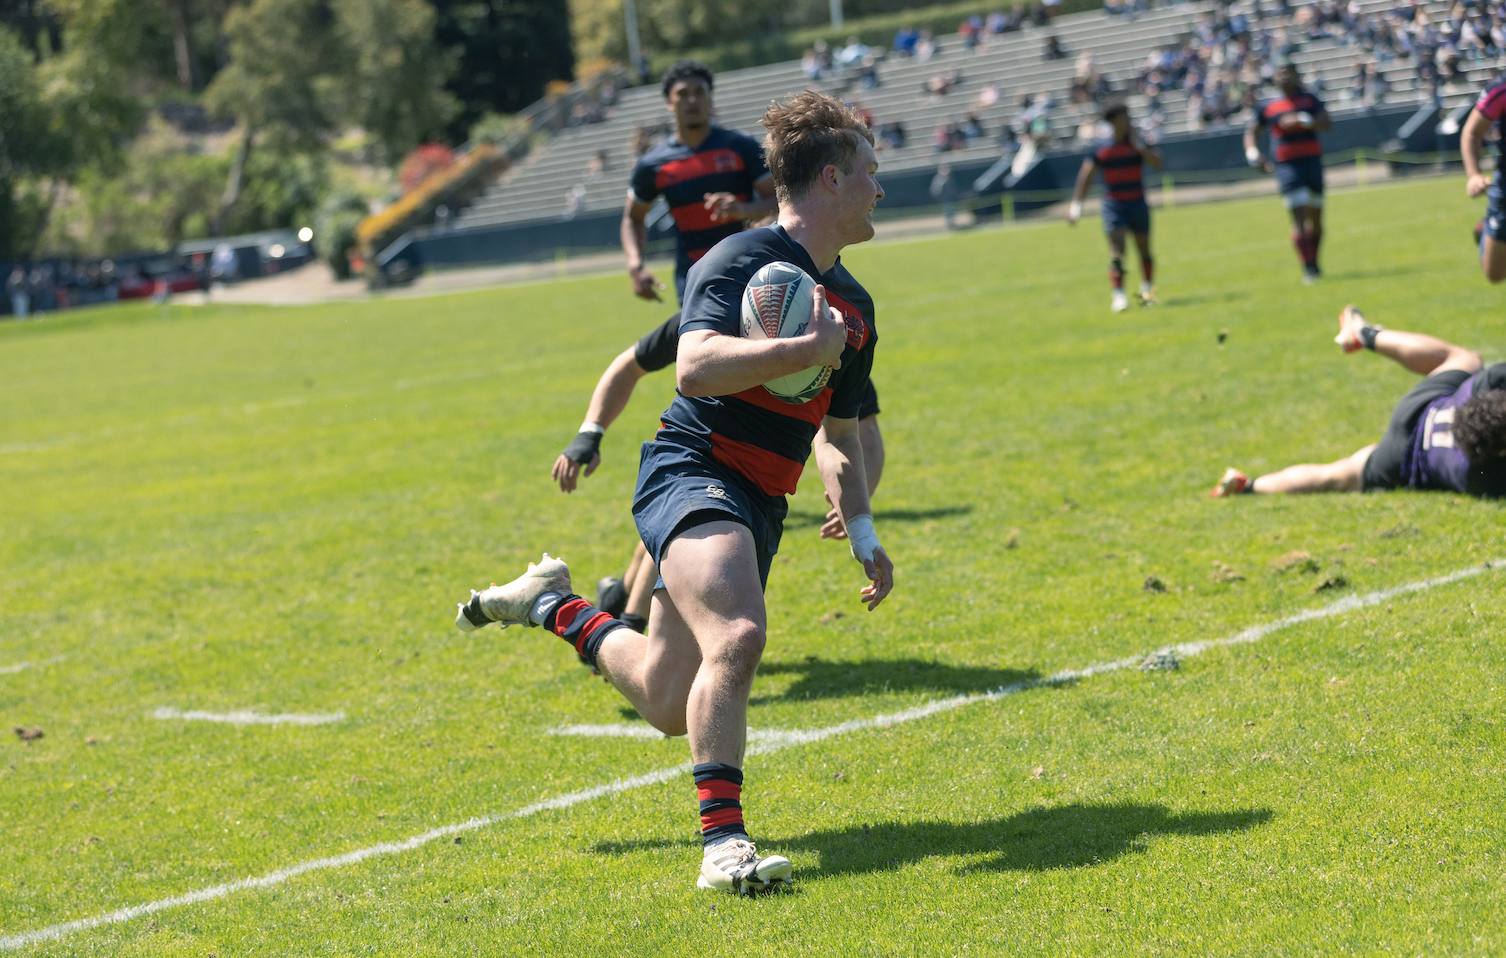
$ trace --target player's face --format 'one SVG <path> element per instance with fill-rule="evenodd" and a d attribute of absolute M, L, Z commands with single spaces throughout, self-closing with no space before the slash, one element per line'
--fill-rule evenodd
<path fill-rule="evenodd" d="M 878 164 L 871 145 L 862 139 L 853 160 L 851 173 L 839 173 L 839 209 L 845 235 L 848 243 L 863 242 L 873 237 L 872 214 L 876 204 L 886 195 L 877 178 Z"/>
<path fill-rule="evenodd" d="M 712 110 L 712 97 L 711 90 L 704 80 L 698 76 L 676 81 L 671 88 L 668 99 L 668 109 L 674 114 L 679 125 L 688 128 L 698 128 L 706 126 L 710 121 Z"/>
<path fill-rule="evenodd" d="M 1283 66 L 1276 71 L 1274 78 L 1277 84 L 1284 92 L 1289 94 L 1297 90 L 1300 85 L 1296 71 L 1288 66 Z"/>
<path fill-rule="evenodd" d="M 1116 113 L 1111 121 L 1115 137 L 1121 140 L 1125 139 L 1129 136 L 1131 129 L 1130 117 L 1125 113 Z"/>

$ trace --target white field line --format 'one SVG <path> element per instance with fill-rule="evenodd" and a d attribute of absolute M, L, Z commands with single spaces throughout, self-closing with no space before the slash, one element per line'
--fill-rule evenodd
<path fill-rule="evenodd" d="M 25 932 L 0 936 L 0 950 L 9 951 L 106 925 L 124 922 L 167 909 L 217 899 L 239 891 L 272 887 L 302 874 L 356 864 L 367 859 L 409 851 L 442 839 L 505 821 L 527 818 L 544 811 L 565 809 L 603 797 L 669 781 L 690 771 L 691 763 L 687 762 L 540 801 L 511 812 L 482 816 L 427 831 L 401 841 L 381 843 L 339 855 L 310 860 L 257 877 L 241 879 L 176 896 Z M 897 712 L 816 729 L 772 732 L 748 749 L 749 754 L 764 754 L 861 730 L 891 727 L 979 702 L 996 700 L 1035 687 L 1071 682 L 1094 675 L 1139 666 L 1145 657 L 1136 656 L 1064 671 L 1045 678 L 1011 685 L 989 692 L 956 696 Z M 1191 657 L 1213 648 L 1257 642 L 1272 633 L 1294 625 L 1339 615 L 1506 567 L 1506 560 L 1495 560 L 1446 575 L 1341 600 L 1250 628 L 1226 638 L 1185 643 L 1160 649 Z"/>
<path fill-rule="evenodd" d="M 635 722 L 631 723 L 597 724 L 579 724 L 557 727 L 546 730 L 545 734 L 550 736 L 585 737 L 630 738 L 653 740 L 665 740 L 671 738 L 646 723 Z M 781 730 L 747 728 L 746 734 L 748 742 L 758 742 L 786 734 Z"/>
<path fill-rule="evenodd" d="M 63 660 L 65 656 L 55 656 L 55 657 L 38 662 L 25 661 L 7 666 L 0 666 L 0 674 L 15 674 L 33 668 L 40 668 Z"/>
<path fill-rule="evenodd" d="M 187 712 L 168 707 L 159 707 L 152 715 L 159 720 L 205 721 L 241 725 L 279 725 L 286 724 L 306 726 L 331 724 L 343 721 L 345 717 L 344 711 L 328 714 L 267 714 L 246 710 L 220 713 L 192 710 Z"/>

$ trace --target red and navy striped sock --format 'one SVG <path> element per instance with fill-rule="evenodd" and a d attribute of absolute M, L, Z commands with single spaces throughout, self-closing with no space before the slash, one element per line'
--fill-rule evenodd
<path fill-rule="evenodd" d="M 701 763 L 692 767 L 698 795 L 704 847 L 708 847 L 732 838 L 748 838 L 743 818 L 740 800 L 743 778 L 741 770 L 733 766 L 719 763 Z"/>
<path fill-rule="evenodd" d="M 597 654 L 604 639 L 611 632 L 624 626 L 623 622 L 595 608 L 578 595 L 571 594 L 563 598 L 544 619 L 543 626 L 563 639 L 574 648 L 583 661 L 595 669 Z"/>
<path fill-rule="evenodd" d="M 1111 283 L 1111 287 L 1115 290 L 1121 290 L 1123 286 L 1124 272 L 1121 259 L 1116 257 L 1111 260 L 1109 271 L 1109 276 Z"/>
<path fill-rule="evenodd" d="M 1315 227 L 1309 232 L 1308 237 L 1309 248 L 1311 259 L 1311 264 L 1316 267 L 1318 264 L 1319 252 L 1323 231 L 1321 227 Z"/>
<path fill-rule="evenodd" d="M 1145 283 L 1153 283 L 1154 269 L 1154 259 L 1149 256 L 1141 260 L 1141 272 Z"/>

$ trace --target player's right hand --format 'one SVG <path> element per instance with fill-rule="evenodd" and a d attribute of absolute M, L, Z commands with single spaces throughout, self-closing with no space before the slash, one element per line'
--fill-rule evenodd
<path fill-rule="evenodd" d="M 1477 197 L 1484 193 L 1488 188 L 1490 184 L 1490 178 L 1482 174 L 1477 174 L 1467 177 L 1466 189 L 1467 195 L 1472 198 Z"/>
<path fill-rule="evenodd" d="M 658 291 L 665 288 L 664 284 L 657 281 L 652 272 L 641 266 L 629 272 L 634 288 L 634 294 L 640 298 L 655 301 L 663 301 Z"/>
<path fill-rule="evenodd" d="M 861 599 L 867 606 L 870 613 L 892 590 L 894 585 L 893 564 L 882 547 L 878 546 L 874 549 L 873 559 L 863 561 L 864 570 L 871 582 L 861 590 Z"/>
<path fill-rule="evenodd" d="M 835 369 L 841 369 L 841 356 L 846 344 L 847 336 L 846 323 L 838 310 L 828 305 L 824 286 L 818 284 L 814 289 L 812 318 L 806 333 L 812 338 L 813 355 L 811 365 L 823 365 Z"/>

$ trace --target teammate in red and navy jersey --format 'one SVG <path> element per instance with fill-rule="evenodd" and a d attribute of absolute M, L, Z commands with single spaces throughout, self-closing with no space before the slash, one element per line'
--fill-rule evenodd
<path fill-rule="evenodd" d="M 662 92 L 676 123 L 676 137 L 642 155 L 634 169 L 621 228 L 621 240 L 636 296 L 659 301 L 661 285 L 644 265 L 647 232 L 645 217 L 657 197 L 664 196 L 678 230 L 676 273 L 676 296 L 683 301 L 685 278 L 690 266 L 721 239 L 743 230 L 748 222 L 766 217 L 777 209 L 773 182 L 768 173 L 760 144 L 749 136 L 716 126 L 712 121 L 712 72 L 697 61 L 678 61 L 663 75 Z"/>
<path fill-rule="evenodd" d="M 1476 229 L 1481 267 L 1489 282 L 1497 283 L 1506 278 L 1506 185 L 1503 181 L 1502 165 L 1498 160 L 1493 177 L 1487 177 L 1481 171 L 1482 144 L 1493 127 L 1499 135 L 1506 134 L 1506 74 L 1500 74 L 1489 83 L 1471 110 L 1461 135 L 1461 147 L 1467 179 L 1466 186 L 1467 195 L 1472 198 L 1486 193 L 1488 197 L 1487 211 Z"/>
<path fill-rule="evenodd" d="M 781 536 L 788 496 L 813 450 L 824 486 L 843 523 L 854 555 L 869 581 L 858 596 L 871 611 L 893 590 L 893 566 L 874 532 L 857 419 L 876 344 L 873 301 L 838 260 L 843 248 L 873 237 L 872 212 L 882 197 L 871 133 L 861 115 L 830 97 L 807 91 L 771 106 L 764 116 L 766 154 L 781 208 L 777 225 L 726 238 L 690 271 L 676 360 L 678 392 L 654 440 L 644 444 L 633 510 L 642 541 L 658 564 L 661 578 L 646 636 L 572 593 L 568 566 L 547 556 L 517 580 L 476 594 L 460 608 L 456 625 L 468 630 L 494 622 L 541 625 L 563 638 L 629 700 L 641 716 L 667 735 L 688 734 L 704 837 L 698 886 L 752 892 L 789 882 L 794 867 L 780 855 L 759 855 L 746 830 L 741 803 L 748 698 L 767 635 L 763 587 Z M 801 335 L 768 341 L 741 336 L 741 299 L 752 274 L 773 261 L 796 264 L 818 281 L 810 321 Z M 766 391 L 762 384 L 817 365 L 834 370 L 824 390 L 805 404 L 786 403 Z"/>
<path fill-rule="evenodd" d="M 1324 180 L 1321 160 L 1322 150 L 1317 134 L 1331 129 L 1331 120 L 1321 100 L 1302 88 L 1297 66 L 1289 62 L 1281 64 L 1274 75 L 1282 96 L 1255 108 L 1244 136 L 1245 155 L 1251 166 L 1271 168 L 1258 146 L 1257 134 L 1269 128 L 1275 162 L 1274 168 L 1284 203 L 1293 221 L 1292 241 L 1303 264 L 1303 281 L 1309 285 L 1320 278 L 1319 251 L 1322 235 L 1322 212 L 1324 200 Z"/>
<path fill-rule="evenodd" d="M 1129 302 L 1123 288 L 1124 273 L 1123 266 L 1127 233 L 1134 235 L 1141 267 L 1140 303 L 1147 306 L 1156 304 L 1153 275 L 1154 265 L 1150 247 L 1150 216 L 1143 185 L 1143 166 L 1147 164 L 1158 171 L 1162 165 L 1162 156 L 1142 143 L 1134 130 L 1128 107 L 1120 101 L 1105 107 L 1102 118 L 1113 126 L 1112 139 L 1084 161 L 1078 175 L 1067 217 L 1068 225 L 1075 225 L 1081 214 L 1081 204 L 1095 171 L 1102 171 L 1105 187 L 1102 209 L 1103 227 L 1111 249 L 1110 277 L 1111 285 L 1111 309 L 1116 312 L 1128 309 Z"/>

